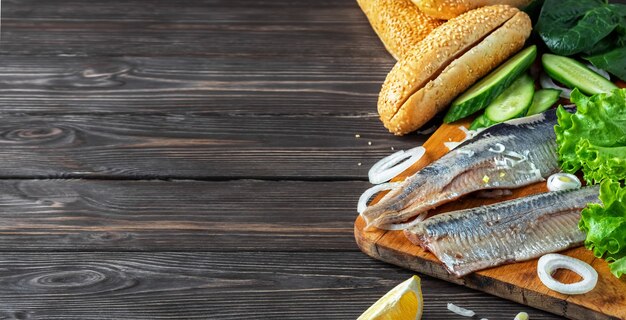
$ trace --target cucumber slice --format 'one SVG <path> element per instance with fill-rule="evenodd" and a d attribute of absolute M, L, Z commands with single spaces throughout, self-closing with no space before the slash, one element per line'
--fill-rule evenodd
<path fill-rule="evenodd" d="M 490 120 L 494 122 L 501 122 L 518 117 L 524 116 L 532 102 L 534 94 L 534 81 L 529 75 L 525 74 L 519 78 L 487 107 L 485 111 L 485 116 Z"/>
<path fill-rule="evenodd" d="M 497 123 L 491 121 L 483 114 L 479 116 L 470 124 L 469 130 L 476 130 L 482 128 L 487 128 Z"/>
<path fill-rule="evenodd" d="M 468 116 L 486 107 L 521 75 L 526 71 L 535 60 L 537 53 L 537 47 L 534 45 L 523 50 L 518 53 L 471 87 L 461 95 L 454 100 L 444 119 L 444 123 L 450 123 Z"/>
<path fill-rule="evenodd" d="M 548 109 L 558 101 L 560 96 L 561 90 L 551 89 L 542 89 L 535 92 L 531 105 L 527 111 L 526 116 L 528 116 L 544 112 Z"/>
<path fill-rule="evenodd" d="M 550 54 L 544 54 L 542 57 L 542 64 L 547 74 L 552 78 L 560 82 L 570 88 L 577 88 L 584 93 L 591 95 L 599 93 L 605 93 L 617 88 L 617 86 L 608 80 L 593 71 L 581 63 L 571 58 Z"/>

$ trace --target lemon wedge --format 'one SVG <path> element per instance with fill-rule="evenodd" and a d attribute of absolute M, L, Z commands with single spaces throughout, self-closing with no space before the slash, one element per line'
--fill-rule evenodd
<path fill-rule="evenodd" d="M 417 320 L 421 319 L 423 307 L 423 301 L 420 278 L 414 275 L 391 290 L 382 297 L 363 313 L 357 320 Z"/>

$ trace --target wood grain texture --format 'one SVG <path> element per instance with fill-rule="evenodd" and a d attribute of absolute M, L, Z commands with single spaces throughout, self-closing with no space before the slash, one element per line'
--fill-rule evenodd
<path fill-rule="evenodd" d="M 410 276 L 411 272 L 377 262 L 358 252 L 351 233 L 356 197 L 369 184 L 365 182 L 229 181 L 219 182 L 177 181 L 19 180 L 5 181 L 0 182 L 0 302 L 0 315 L 8 319 L 169 319 L 206 318 L 210 312 L 217 318 L 238 319 L 244 315 L 251 318 L 312 318 L 339 319 L 354 318 L 392 287 Z M 469 307 L 491 319 L 510 318 L 519 311 L 526 310 L 536 319 L 557 319 L 549 315 L 424 276 L 423 284 L 427 314 L 424 319 L 454 319 L 445 308 L 447 301 Z M 109 252 L 112 250 L 137 251 L 157 251 L 151 253 L 129 252 Z M 53 253 L 60 250 L 78 252 L 68 253 Z M 107 251 L 85 253 L 80 250 Z M 178 253 L 162 251 L 184 250 Z"/>
<path fill-rule="evenodd" d="M 13 56 L 3 56 L 3 62 L 0 66 L 0 112 L 13 112 L 60 114 L 132 113 L 183 113 L 273 115 L 338 115 L 372 117 L 377 116 L 376 103 L 381 84 L 393 62 L 391 57 L 338 59 L 310 59 L 262 57 L 237 58 L 225 57 L 205 58 L 183 57 L 60 57 Z"/>
<path fill-rule="evenodd" d="M 7 319 L 239 319 L 354 319 L 383 294 L 410 276 L 411 272 L 377 262 L 359 252 L 343 253 L 261 253 L 255 252 L 205 253 L 56 253 L 37 252 L 4 254 L 0 257 L 0 317 Z M 427 277 L 423 277 L 425 308 L 425 319 L 460 319 L 446 309 L 446 302 L 454 302 L 472 309 L 480 316 L 492 319 L 512 319 L 518 311 L 527 311 L 533 319 L 557 319 L 526 307 L 511 308 L 512 303 Z"/>
<path fill-rule="evenodd" d="M 601 320 L 626 319 L 626 281 L 617 279 L 610 273 L 607 263 L 600 259 L 594 258 L 592 252 L 582 247 L 566 250 L 564 254 L 574 257 L 593 265 L 599 275 L 598 285 L 592 291 L 583 295 L 571 296 L 563 295 L 550 290 L 541 283 L 536 272 L 537 259 L 488 269 L 472 273 L 462 278 L 458 278 L 450 274 L 433 254 L 410 242 L 401 231 L 386 231 L 377 229 L 365 232 L 365 221 L 359 217 L 355 223 L 355 238 L 362 251 L 375 258 L 452 282 L 554 313 L 571 319 L 586 320 L 596 319 Z M 466 121 L 453 124 L 444 124 L 425 142 L 426 155 L 422 160 L 404 172 L 398 180 L 402 179 L 444 155 L 448 150 L 443 143 L 450 140 L 460 141 L 463 135 L 458 128 L 459 124 L 466 126 L 470 123 Z M 498 199 L 481 199 L 470 196 L 441 206 L 429 213 L 434 215 L 441 213 L 475 207 L 547 191 L 545 183 L 539 183 L 512 190 L 512 195 Z M 573 274 L 564 274 L 560 280 L 569 283 L 574 282 Z"/>
<path fill-rule="evenodd" d="M 223 56 L 238 57 L 245 56 L 258 57 L 265 56 L 298 58 L 327 57 L 349 60 L 353 57 L 380 57 L 384 49 L 353 1 L 315 1 L 307 2 L 284 0 L 268 2 L 240 1 L 179 1 L 168 4 L 163 1 L 126 2 L 121 0 L 102 2 L 92 8 L 77 0 L 67 2 L 53 1 L 43 6 L 39 0 L 23 1 L 6 1 L 3 6 L 2 45 L 0 54 L 99 56 L 194 56 L 208 57 Z"/>
<path fill-rule="evenodd" d="M 376 118 L 375 107 L 380 84 L 393 63 L 354 1 L 150 0 L 83 1 L 79 0 L 3 0 L 0 79 L 0 178 L 23 179 L 0 181 L 0 319 L 321 319 L 352 319 L 412 272 L 373 260 L 358 252 L 351 233 L 357 196 L 370 185 L 364 180 L 370 164 L 395 149 L 407 148 L 423 141 L 418 135 L 397 140 L 386 133 Z M 458 319 L 444 308 L 448 301 L 470 308 L 489 319 L 511 319 L 518 311 L 527 310 L 533 319 L 557 319 L 546 313 L 428 277 L 422 277 L 427 312 L 423 319 Z M 129 181 L 147 178 L 186 178 L 212 181 Z M 85 177 L 91 180 L 30 180 L 36 177 Z M 232 180 L 242 178 L 263 178 L 276 181 Z M 99 179 L 130 179 L 124 182 Z"/>
<path fill-rule="evenodd" d="M 68 178 L 85 177 L 211 179 L 219 178 L 314 179 L 352 179 L 365 180 L 368 168 L 381 158 L 391 153 L 391 148 L 402 149 L 414 147 L 423 141 L 423 136 L 414 135 L 401 139 L 395 139 L 382 127 L 377 118 L 296 116 L 290 117 L 262 116 L 136 115 L 117 114 L 96 116 L 84 115 L 33 116 L 19 115 L 4 115 L 0 124 L 0 178 L 23 177 L 59 177 Z"/>
<path fill-rule="evenodd" d="M 219 182 L 180 181 L 36 180 L 0 180 L 0 252 L 10 252 L 16 250 L 44 251 L 51 250 L 89 250 L 156 251 L 165 250 L 188 251 L 240 251 L 244 250 L 269 251 L 357 251 L 351 232 L 359 194 L 368 187 L 366 182 L 317 182 L 240 180 Z"/>

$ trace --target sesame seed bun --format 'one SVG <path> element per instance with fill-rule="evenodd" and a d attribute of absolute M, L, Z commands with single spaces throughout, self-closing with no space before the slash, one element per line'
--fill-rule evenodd
<path fill-rule="evenodd" d="M 534 0 L 410 0 L 418 6 L 421 11 L 434 18 L 448 20 L 458 16 L 470 10 L 480 7 L 501 4 L 508 5 L 519 8 L 523 8 L 531 3 Z"/>
<path fill-rule="evenodd" d="M 357 0 L 357 2 L 367 17 L 372 27 L 383 43 L 389 53 L 397 60 L 403 58 L 408 51 L 414 47 L 421 41 L 434 29 L 445 21 L 433 18 L 423 13 L 409 0 Z"/>
<path fill-rule="evenodd" d="M 381 120 L 389 131 L 397 135 L 402 135 L 418 129 L 439 112 L 446 108 L 453 99 L 512 55 L 521 49 L 532 28 L 530 18 L 524 13 L 515 8 L 503 4 L 475 9 L 445 23 L 430 34 L 402 60 L 398 61 L 388 75 L 382 87 L 378 102 L 378 110 Z"/>

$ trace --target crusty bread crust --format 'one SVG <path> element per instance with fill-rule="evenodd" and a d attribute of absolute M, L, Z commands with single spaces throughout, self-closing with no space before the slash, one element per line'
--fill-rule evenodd
<path fill-rule="evenodd" d="M 448 20 L 458 16 L 466 12 L 480 7 L 501 4 L 508 5 L 519 8 L 523 8 L 532 2 L 534 0 L 410 0 L 418 6 L 421 11 L 432 17 L 445 20 Z"/>
<path fill-rule="evenodd" d="M 531 20 L 524 12 L 520 12 L 474 47 L 446 67 L 438 77 L 428 83 L 405 101 L 397 113 L 386 123 L 386 127 L 396 134 L 401 135 L 416 130 L 448 106 L 454 98 L 465 91 L 473 84 L 522 48 L 531 31 Z"/>
<path fill-rule="evenodd" d="M 418 7 L 409 0 L 357 0 L 357 2 L 367 17 L 372 27 L 383 43 L 386 48 L 396 60 L 403 58 L 408 51 L 414 47 L 421 41 L 434 29 L 445 21 L 433 18 L 419 11 Z"/>
<path fill-rule="evenodd" d="M 412 121 L 411 125 L 402 122 L 402 118 L 395 117 L 403 107 L 410 108 L 405 102 L 414 96 L 410 101 L 419 101 L 420 95 L 425 94 L 419 90 L 426 86 L 457 57 L 474 46 L 480 41 L 519 12 L 519 10 L 508 6 L 498 5 L 476 9 L 447 22 L 435 30 L 393 67 L 382 86 L 378 102 L 378 111 L 382 121 L 389 130 L 396 134 L 403 134 L 416 129 L 424 123 L 420 121 Z M 456 87 L 459 79 L 450 82 L 445 86 Z M 426 111 L 420 104 L 419 113 L 430 114 L 432 111 Z M 426 114 L 425 119 L 430 119 L 432 116 Z M 504 38 L 502 42 L 508 42 Z"/>

